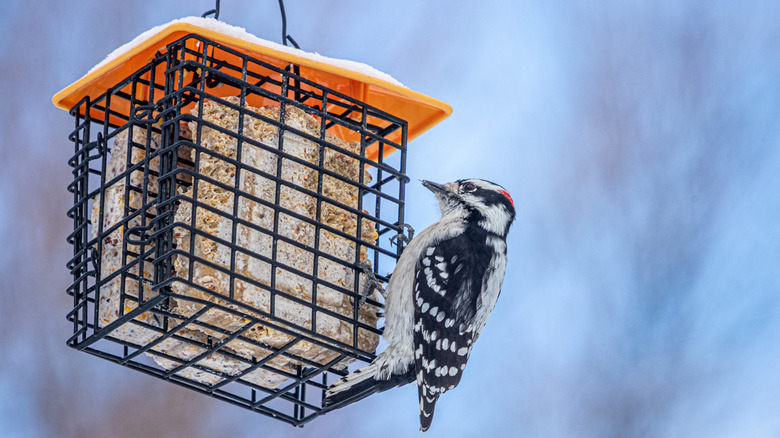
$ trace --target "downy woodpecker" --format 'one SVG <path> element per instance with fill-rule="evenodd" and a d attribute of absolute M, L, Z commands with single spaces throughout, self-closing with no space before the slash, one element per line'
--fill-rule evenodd
<path fill-rule="evenodd" d="M 431 425 L 436 401 L 445 392 L 454 388 L 459 382 L 473 346 L 485 325 L 498 297 L 504 276 L 507 258 L 506 237 L 515 216 L 513 200 L 507 191 L 499 185 L 481 179 L 466 179 L 442 185 L 428 181 L 421 182 L 436 195 L 442 214 L 441 220 L 422 231 L 407 246 L 398 261 L 385 291 L 385 328 L 383 334 L 388 346 L 371 364 L 340 379 L 328 388 L 323 406 L 327 408 L 347 399 L 356 401 L 376 392 L 416 381 L 420 406 L 421 431 L 426 431 Z"/>

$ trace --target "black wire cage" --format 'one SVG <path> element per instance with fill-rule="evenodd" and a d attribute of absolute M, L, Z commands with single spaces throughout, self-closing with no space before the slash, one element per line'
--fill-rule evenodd
<path fill-rule="evenodd" d="M 403 232 L 408 121 L 354 97 L 354 81 L 333 88 L 322 84 L 327 73 L 282 59 L 265 56 L 193 32 L 172 33 L 146 53 L 143 64 L 124 73 L 115 67 L 107 88 L 105 75 L 97 83 L 102 93 L 93 98 L 85 91 L 69 112 L 74 118 L 72 172 L 73 207 L 67 212 L 75 227 L 67 242 L 73 245 L 73 258 L 67 263 L 74 281 L 67 291 L 74 303 L 67 317 L 74 327 L 68 346 L 300 427 L 324 412 L 321 403 L 328 383 L 347 373 L 347 365 L 362 366 L 374 359 L 381 332 L 382 298 L 374 291 L 361 301 L 370 275 L 383 282 L 403 249 L 389 238 Z M 439 118 L 423 120 L 423 131 L 450 114 L 447 105 L 440 102 Z M 363 83 L 360 96 L 370 95 Z"/>
<path fill-rule="evenodd" d="M 69 346 L 300 426 L 317 415 L 329 372 L 344 374 L 348 361 L 371 362 L 378 335 L 376 313 L 382 305 L 370 297 L 363 309 L 355 305 L 360 293 L 360 261 L 371 259 L 376 270 L 400 251 L 378 244 L 379 236 L 402 231 L 406 122 L 295 74 L 293 68 L 281 69 L 192 34 L 167 46 L 153 61 L 94 100 L 86 97 L 70 111 L 75 118 L 72 192 L 74 231 L 69 238 L 75 253 L 69 265 L 75 281 L 68 291 L 75 301 L 69 316 L 74 329 Z M 330 133 L 335 127 L 352 132 L 360 140 L 349 146 Z M 344 204 L 332 194 L 340 189 L 356 201 Z M 367 158 L 366 150 L 378 144 L 376 160 Z M 386 151 L 399 151 L 394 163 L 387 162 Z M 401 142 L 389 141 L 387 135 L 401 131 Z M 128 107 L 127 118 L 119 108 Z"/>

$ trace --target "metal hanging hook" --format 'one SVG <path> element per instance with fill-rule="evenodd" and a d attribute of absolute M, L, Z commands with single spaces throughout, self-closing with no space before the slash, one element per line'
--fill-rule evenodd
<path fill-rule="evenodd" d="M 216 0 L 216 6 L 215 8 L 205 12 L 202 16 L 204 18 L 212 14 L 214 14 L 214 19 L 218 19 L 220 10 L 220 0 Z"/>
<path fill-rule="evenodd" d="M 291 36 L 287 34 L 287 30 L 286 15 L 283 0 L 278 0 L 280 8 L 281 13 L 282 25 L 282 41 L 285 46 L 287 46 L 287 41 L 291 42 L 296 49 L 300 49 L 300 47 L 295 40 Z"/>
<path fill-rule="evenodd" d="M 285 46 L 287 46 L 289 41 L 295 48 L 300 49 L 300 47 L 291 35 L 287 34 L 286 14 L 284 5 L 283 0 L 278 0 L 281 14 L 282 26 L 282 41 Z M 213 19 L 218 19 L 220 11 L 220 0 L 216 0 L 216 4 L 214 9 L 209 10 L 202 14 L 202 17 L 205 18 L 213 14 Z"/>

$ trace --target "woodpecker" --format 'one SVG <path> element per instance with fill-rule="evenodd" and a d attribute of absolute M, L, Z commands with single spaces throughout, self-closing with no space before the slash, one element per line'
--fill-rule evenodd
<path fill-rule="evenodd" d="M 388 346 L 372 363 L 334 382 L 327 390 L 323 405 L 326 409 L 346 400 L 357 401 L 371 394 L 413 382 L 417 382 L 420 407 L 421 431 L 426 431 L 431 426 L 436 401 L 445 392 L 454 388 L 459 383 L 474 344 L 485 325 L 499 295 L 505 272 L 507 256 L 506 237 L 515 216 L 514 202 L 508 192 L 497 184 L 479 179 L 465 179 L 441 185 L 430 181 L 422 181 L 423 185 L 435 194 L 443 217 L 414 237 L 401 255 L 385 290 L 385 328 L 383 334 Z"/>

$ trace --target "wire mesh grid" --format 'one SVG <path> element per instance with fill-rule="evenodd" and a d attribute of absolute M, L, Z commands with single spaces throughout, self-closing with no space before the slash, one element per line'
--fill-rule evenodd
<path fill-rule="evenodd" d="M 381 297 L 373 292 L 363 305 L 356 305 L 367 280 L 363 270 L 372 268 L 380 280 L 390 271 L 403 248 L 391 246 L 389 237 L 403 232 L 407 122 L 305 78 L 298 67 L 259 59 L 196 35 L 187 35 L 156 54 L 151 62 L 95 99 L 85 98 L 71 110 L 76 126 L 70 137 L 74 144 L 71 218 L 75 229 L 68 239 L 75 253 L 68 265 L 74 280 L 67 292 L 73 297 L 71 347 L 294 425 L 302 425 L 323 413 L 321 403 L 328 380 L 347 373 L 346 365 L 358 366 L 373 360 L 381 331 Z"/>

